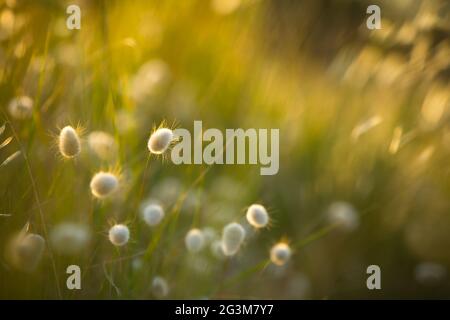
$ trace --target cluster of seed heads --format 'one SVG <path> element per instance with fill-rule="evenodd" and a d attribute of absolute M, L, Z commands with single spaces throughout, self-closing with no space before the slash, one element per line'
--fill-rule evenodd
<path fill-rule="evenodd" d="M 211 242 L 211 250 L 214 255 L 215 256 L 220 259 L 227 256 L 233 256 L 238 253 L 246 237 L 246 230 L 241 224 L 234 222 L 228 224 L 223 228 L 221 240 L 216 240 Z M 247 208 L 246 219 L 251 226 L 256 229 L 267 227 L 270 221 L 269 215 L 267 210 L 263 205 L 257 204 L 253 204 Z M 272 247 L 270 251 L 270 259 L 275 265 L 280 266 L 285 264 L 290 260 L 291 254 L 291 250 L 288 244 L 284 242 L 279 242 Z"/>
<path fill-rule="evenodd" d="M 90 183 L 91 193 L 97 198 L 102 199 L 108 197 L 118 189 L 119 185 L 119 179 L 114 173 L 100 171 L 93 176 Z M 69 126 L 65 126 L 60 132 L 58 139 L 58 147 L 61 155 L 65 158 L 73 158 L 79 155 L 81 151 L 81 143 L 79 135 L 73 127 Z M 111 141 L 112 137 L 105 133 L 101 132 L 92 132 L 89 137 L 89 146 L 101 157 L 106 158 L 110 156 L 115 144 Z"/>
<path fill-rule="evenodd" d="M 71 225 L 63 225 L 56 229 L 52 235 L 53 242 L 56 242 L 56 248 L 60 251 L 72 252 L 77 251 L 84 242 L 88 241 L 87 233 Z M 90 182 L 90 187 L 92 195 L 99 199 L 103 199 L 112 195 L 119 187 L 119 179 L 114 173 L 100 171 L 93 176 Z M 58 147 L 61 154 L 64 158 L 73 158 L 79 155 L 81 151 L 81 142 L 77 132 L 72 126 L 65 126 L 60 132 L 58 139 Z M 109 134 L 99 131 L 94 131 L 89 135 L 88 142 L 90 148 L 102 159 L 107 159 L 112 157 L 116 149 L 114 140 Z M 116 246 L 123 246 L 128 242 L 130 235 L 128 227 L 122 224 L 115 224 L 109 231 L 109 239 L 112 244 Z M 145 220 L 150 224 L 157 224 L 158 219 L 162 219 L 163 212 L 159 218 L 155 218 L 154 213 L 149 214 L 148 211 L 145 216 Z"/>
<path fill-rule="evenodd" d="M 114 173 L 100 171 L 93 176 L 90 182 L 90 187 L 92 195 L 100 200 L 108 197 L 114 193 L 119 187 L 119 179 Z M 58 147 L 61 154 L 64 158 L 73 158 L 79 155 L 81 151 L 81 142 L 78 134 L 76 130 L 70 126 L 66 126 L 60 132 L 58 139 Z M 116 149 L 114 140 L 109 134 L 100 131 L 89 134 L 88 141 L 89 146 L 101 159 L 107 159 L 112 157 Z M 165 128 L 158 128 L 150 137 L 148 141 L 148 148 L 150 152 L 157 155 L 162 154 L 167 150 L 174 139 L 172 130 Z M 142 216 L 143 220 L 150 226 L 158 225 L 164 217 L 164 212 L 161 206 L 157 204 L 149 204 L 143 209 Z M 130 235 L 128 227 L 122 224 L 115 224 L 109 231 L 109 239 L 112 244 L 116 246 L 123 246 L 128 242 Z M 193 244 L 194 252 L 199 245 Z M 54 237 L 58 238 L 58 231 Z"/>
<path fill-rule="evenodd" d="M 240 249 L 246 237 L 246 230 L 240 223 L 232 222 L 223 228 L 221 239 L 218 239 L 214 230 L 210 228 L 201 229 L 192 229 L 185 235 L 185 245 L 187 250 L 192 253 L 199 253 L 208 243 L 214 256 L 220 259 L 235 255 Z M 79 252 L 89 240 L 89 231 L 80 225 L 66 223 L 53 228 L 51 235 L 51 241 L 57 252 L 64 254 L 74 254 Z M 30 270 L 35 268 L 43 253 L 45 241 L 41 236 L 34 234 L 28 234 L 15 243 L 16 247 L 14 259 L 14 263 Z M 119 177 L 113 173 L 100 171 L 93 176 L 90 182 L 91 193 L 95 198 L 102 199 L 109 197 L 119 188 Z M 75 158 L 81 153 L 81 141 L 77 132 L 72 126 L 66 126 L 60 132 L 58 139 L 59 151 L 64 158 Z M 91 150 L 101 159 L 108 159 L 112 157 L 116 150 L 115 142 L 112 136 L 106 133 L 99 131 L 90 133 L 88 140 L 88 144 Z M 147 144 L 148 149 L 152 154 L 160 155 L 166 152 L 175 139 L 171 129 L 163 127 L 152 132 Z M 268 212 L 265 207 L 259 204 L 253 204 L 247 209 L 246 218 L 249 224 L 256 229 L 266 228 L 270 221 Z M 149 226 L 156 226 L 161 222 L 165 214 L 162 206 L 155 202 L 149 202 L 142 208 L 141 213 L 142 220 Z M 116 224 L 109 229 L 108 237 L 110 242 L 115 246 L 125 246 L 130 240 L 130 229 L 124 224 Z M 277 265 L 284 265 L 289 259 L 292 253 L 287 243 L 277 243 L 270 251 L 270 260 Z M 168 295 L 170 289 L 165 279 L 159 276 L 153 278 L 151 286 L 154 296 L 162 298 Z M 32 102 L 25 97 L 13 103 L 10 112 L 19 115 L 19 111 L 25 114 L 27 110 L 31 110 Z"/>

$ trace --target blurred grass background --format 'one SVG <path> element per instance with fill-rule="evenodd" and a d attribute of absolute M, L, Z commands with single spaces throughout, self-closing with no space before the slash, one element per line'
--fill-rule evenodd
<path fill-rule="evenodd" d="M 30 230 L 40 234 L 67 220 L 88 224 L 94 233 L 89 246 L 79 255 L 68 257 L 53 254 L 58 282 L 52 270 L 51 256 L 47 249 L 42 262 L 32 274 L 13 269 L 2 256 L 0 267 L 0 298 L 154 298 L 149 288 L 154 275 L 163 275 L 170 284 L 169 298 L 316 298 L 449 298 L 450 286 L 446 272 L 450 262 L 450 190 L 448 161 L 450 152 L 449 102 L 450 56 L 450 4 L 445 1 L 398 0 L 376 2 L 381 8 L 382 30 L 368 30 L 365 26 L 369 1 L 334 0 L 330 1 L 221 0 L 203 1 L 94 1 L 6 0 L 0 4 L 0 102 L 2 123 L 8 123 L 2 137 L 14 136 L 13 141 L 0 150 L 0 162 L 19 149 L 24 153 L 0 169 L 0 243 L 5 245 L 9 237 L 30 221 Z M 204 128 L 280 128 L 280 170 L 277 175 L 261 177 L 257 166 L 174 166 L 170 161 L 148 160 L 146 142 L 153 126 L 165 121 L 192 130 L 193 120 L 202 120 Z M 206 252 L 192 257 L 184 248 L 184 236 L 191 227 L 213 227 L 219 234 L 225 223 L 243 218 L 246 205 L 260 201 L 269 207 L 274 222 L 271 228 L 250 237 L 237 257 L 222 262 Z M 55 134 L 66 124 L 81 125 L 86 133 L 100 129 L 113 135 L 119 149 L 114 160 L 101 160 L 86 152 L 75 161 L 62 161 L 55 147 Z M 103 203 L 92 199 L 88 184 L 94 172 L 112 167 L 121 169 L 124 188 L 114 199 Z M 327 228 L 326 210 L 334 201 L 346 201 L 356 208 L 360 222 L 357 230 L 349 232 Z M 149 196 L 163 200 L 167 214 L 163 224 L 151 230 L 135 219 L 140 203 Z M 284 237 L 298 246 L 288 266 L 260 268 L 272 244 Z M 109 243 L 106 232 L 113 221 L 129 223 L 131 243 L 118 251 Z M 32 118 L 19 121 L 7 113 L 10 100 L 22 94 L 31 97 L 34 103 Z M 70 264 L 80 265 L 83 277 L 81 291 L 65 290 L 65 267 Z M 369 291 L 366 287 L 366 268 L 375 263 L 382 269 L 382 291 Z M 81 30 L 68 30 L 65 25 L 68 4 L 79 4 L 82 13 Z M 426 264 L 440 265 L 440 272 L 420 276 L 417 268 Z M 27 163 L 37 186 L 32 185 Z M 318 232 L 313 241 L 303 241 Z M 380 123 L 370 128 L 371 121 Z"/>

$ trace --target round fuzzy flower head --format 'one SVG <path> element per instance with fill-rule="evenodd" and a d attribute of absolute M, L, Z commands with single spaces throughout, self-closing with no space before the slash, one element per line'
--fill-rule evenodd
<path fill-rule="evenodd" d="M 109 233 L 109 239 L 112 244 L 116 246 L 121 246 L 125 245 L 128 241 L 130 236 L 130 234 L 129 230 L 127 226 L 122 224 L 117 224 L 110 228 Z"/>
<path fill-rule="evenodd" d="M 155 276 L 152 281 L 151 288 L 153 294 L 158 298 L 163 298 L 167 296 L 169 292 L 169 287 L 166 280 L 163 277 L 159 276 Z"/>
<path fill-rule="evenodd" d="M 155 130 L 151 135 L 148 141 L 147 145 L 150 152 L 157 155 L 162 154 L 169 148 L 171 144 L 174 140 L 174 135 L 172 130 L 168 128 L 163 127 Z"/>
<path fill-rule="evenodd" d="M 222 246 L 223 252 L 226 256 L 230 256 L 235 255 L 239 251 L 240 247 L 243 242 L 245 238 L 245 229 L 240 224 L 236 223 L 230 223 L 224 227 L 222 235 Z"/>
<path fill-rule="evenodd" d="M 90 185 L 91 191 L 94 196 L 100 199 L 107 197 L 117 190 L 119 185 L 118 177 L 112 173 L 108 172 L 100 172 L 95 174 L 91 180 Z"/>
<path fill-rule="evenodd" d="M 42 257 L 45 247 L 45 241 L 43 237 L 37 234 L 29 233 L 27 234 L 20 234 L 14 238 L 10 244 L 9 251 L 9 257 L 12 264 L 17 268 L 24 271 L 28 272 L 32 272 L 38 265 Z"/>
<path fill-rule="evenodd" d="M 191 229 L 187 234 L 185 238 L 185 244 L 188 251 L 194 253 L 198 252 L 203 249 L 203 248 L 205 244 L 205 237 L 202 231 L 198 229 Z"/>
<path fill-rule="evenodd" d="M 273 263 L 278 266 L 281 266 L 288 262 L 290 258 L 292 253 L 290 248 L 289 245 L 283 242 L 281 242 L 276 244 L 271 248 L 270 253 L 270 258 Z"/>
<path fill-rule="evenodd" d="M 8 110 L 11 116 L 16 119 L 21 120 L 29 118 L 32 116 L 33 108 L 33 101 L 30 97 L 26 96 L 21 96 L 16 98 L 12 99 L 8 106 Z"/>
<path fill-rule="evenodd" d="M 150 204 L 146 205 L 142 211 L 142 218 L 148 226 L 155 226 L 159 224 L 164 217 L 164 211 L 162 207 L 159 204 L 155 203 L 148 203 Z"/>
<path fill-rule="evenodd" d="M 77 131 L 73 127 L 69 126 L 65 126 L 60 132 L 58 139 L 58 147 L 61 154 L 64 158 L 72 158 L 80 154 L 81 149 L 81 145 L 79 137 Z"/>
<path fill-rule="evenodd" d="M 256 228 L 263 228 L 267 226 L 269 222 L 269 216 L 267 211 L 265 207 L 259 204 L 252 204 L 248 209 L 246 215 L 247 220 L 249 224 Z"/>

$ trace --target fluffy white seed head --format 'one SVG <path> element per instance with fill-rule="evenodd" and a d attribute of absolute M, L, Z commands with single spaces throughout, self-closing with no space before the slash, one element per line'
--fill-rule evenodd
<path fill-rule="evenodd" d="M 291 256 L 291 250 L 289 246 L 285 243 L 280 242 L 276 244 L 271 248 L 270 253 L 270 258 L 272 262 L 276 265 L 281 266 L 288 262 Z"/>
<path fill-rule="evenodd" d="M 169 287 L 167 282 L 163 277 L 159 276 L 155 276 L 152 281 L 151 287 L 152 291 L 153 294 L 158 298 L 162 298 L 166 297 L 169 293 Z"/>
<path fill-rule="evenodd" d="M 80 153 L 81 149 L 81 145 L 79 137 L 76 131 L 70 126 L 66 126 L 60 131 L 58 145 L 60 153 L 66 158 L 72 158 L 76 156 Z"/>
<path fill-rule="evenodd" d="M 148 148 L 151 153 L 156 154 L 161 154 L 165 152 L 167 150 L 174 138 L 174 136 L 172 130 L 167 128 L 160 128 L 151 134 L 151 135 L 148 141 Z"/>
<path fill-rule="evenodd" d="M 8 106 L 8 110 L 11 116 L 16 119 L 21 120 L 29 118 L 32 116 L 33 108 L 33 101 L 30 97 L 26 96 L 21 96 L 11 100 Z"/>
<path fill-rule="evenodd" d="M 110 195 L 117 190 L 119 184 L 118 179 L 114 174 L 107 172 L 100 172 L 95 174 L 91 180 L 90 185 L 91 191 L 94 196 L 101 199 L 106 197 Z"/>
<path fill-rule="evenodd" d="M 80 253 L 88 244 L 90 240 L 91 236 L 90 230 L 86 225 L 74 223 L 62 223 L 52 228 L 50 235 L 50 243 L 57 253 L 64 255 L 75 255 Z"/>
<path fill-rule="evenodd" d="M 121 246 L 125 245 L 128 241 L 130 236 L 130 233 L 128 227 L 122 224 L 115 224 L 109 231 L 109 239 L 112 244 L 116 246 Z"/>
<path fill-rule="evenodd" d="M 248 209 L 246 215 L 247 219 L 250 224 L 251 225 L 256 228 L 262 228 L 266 226 L 269 222 L 269 216 L 267 211 L 265 207 L 259 204 L 252 204 Z"/>
<path fill-rule="evenodd" d="M 101 131 L 94 131 L 89 134 L 87 139 L 89 147 L 97 157 L 103 160 L 109 160 L 113 159 L 116 155 L 117 151 L 117 145 L 113 136 L 108 133 Z"/>
<path fill-rule="evenodd" d="M 345 231 L 352 231 L 356 229 L 359 225 L 359 217 L 354 207 L 350 204 L 346 202 L 339 201 L 331 204 L 328 210 L 328 219 L 330 223 L 339 225 L 340 228 Z"/>
<path fill-rule="evenodd" d="M 147 224 L 150 226 L 155 226 L 157 225 L 161 222 L 164 217 L 164 211 L 162 207 L 158 204 L 154 203 L 149 203 L 151 204 L 146 205 L 142 211 L 142 218 L 145 222 Z"/>
<path fill-rule="evenodd" d="M 191 229 L 187 234 L 185 238 L 185 244 L 188 251 L 194 253 L 198 252 L 203 249 L 203 248 L 205 244 L 205 237 L 202 231 L 198 229 Z"/>
<path fill-rule="evenodd" d="M 226 256 L 230 256 L 235 255 L 239 251 L 240 247 L 243 242 L 245 238 L 245 230 L 240 224 L 236 223 L 230 223 L 224 227 L 222 235 L 222 247 L 223 251 Z"/>
<path fill-rule="evenodd" d="M 17 268 L 24 271 L 29 272 L 33 271 L 38 265 L 42 257 L 45 247 L 45 241 L 43 237 L 37 234 L 30 233 L 28 234 L 20 234 L 14 237 L 10 244 L 9 252 L 8 252 L 11 263 Z"/>

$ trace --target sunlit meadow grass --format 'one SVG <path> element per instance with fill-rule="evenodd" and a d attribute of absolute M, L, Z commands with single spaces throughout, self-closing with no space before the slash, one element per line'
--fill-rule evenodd
<path fill-rule="evenodd" d="M 450 235 L 450 187 L 449 180 L 450 130 L 448 126 L 449 92 L 448 68 L 450 59 L 449 10 L 440 1 L 404 8 L 386 4 L 382 30 L 371 32 L 365 29 L 365 1 L 335 3 L 331 9 L 321 1 L 214 0 L 210 1 L 74 1 L 82 10 L 81 30 L 67 30 L 65 23 L 67 2 L 7 0 L 0 4 L 0 248 L 0 298 L 104 299 L 231 298 L 348 298 L 449 297 L 448 275 Z M 260 176 L 258 167 L 249 165 L 173 165 L 169 155 L 175 127 L 191 128 L 194 120 L 202 120 L 205 128 L 280 128 L 280 172 L 274 176 Z M 366 267 L 374 263 L 382 267 L 383 291 L 369 292 L 366 286 Z M 66 267 L 73 264 L 81 266 L 82 290 L 66 289 Z M 340 13 L 335 19 L 322 19 Z"/>

